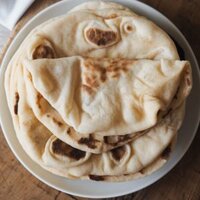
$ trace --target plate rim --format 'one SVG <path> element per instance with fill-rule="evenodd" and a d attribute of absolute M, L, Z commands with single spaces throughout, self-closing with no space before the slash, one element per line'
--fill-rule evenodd
<path fill-rule="evenodd" d="M 27 170 L 34 176 L 42 182 L 55 189 L 62 192 L 81 197 L 92 198 L 104 198 L 115 197 L 124 195 L 129 194 L 133 192 L 133 189 L 129 191 L 120 192 L 120 194 L 117 193 L 113 194 L 111 193 L 107 195 L 100 195 L 96 196 L 90 195 L 83 195 L 79 193 L 68 191 L 51 184 L 51 183 L 47 181 L 42 177 L 41 177 L 33 170 L 29 168 L 16 152 L 14 147 L 9 139 L 5 130 L 6 129 L 2 121 L 3 116 L 2 115 L 0 111 L 0 122 L 3 134 L 9 147 L 12 151 L 12 152 L 26 170 Z M 12 41 L 3 57 L 0 70 L 0 79 L 4 80 L 4 75 L 3 68 L 2 66 L 6 65 L 6 57 L 9 57 L 10 52 L 12 52 L 13 47 L 16 43 L 17 39 L 36 19 L 53 8 L 54 7 L 58 6 L 61 4 L 65 5 L 68 3 L 74 1 L 72 0 L 65 0 L 58 2 L 51 5 L 44 9 L 38 13 L 24 25 L 24 27 L 17 33 L 15 37 Z M 140 4 L 140 6 L 145 7 L 150 10 L 152 10 L 163 17 L 174 30 L 178 33 L 181 38 L 185 43 L 191 54 L 193 61 L 197 67 L 198 75 L 197 75 L 200 80 L 200 71 L 198 63 L 194 53 L 190 45 L 185 37 L 180 30 L 176 27 L 174 23 L 170 20 L 163 14 L 159 11 L 145 3 L 139 1 L 135 1 L 131 3 L 134 4 Z M 159 180 L 171 171 L 180 161 L 188 150 L 192 143 L 197 132 L 200 120 L 200 111 L 198 114 L 198 119 L 196 125 L 195 130 L 191 138 L 189 143 L 187 144 L 187 148 L 185 148 L 181 156 L 170 166 L 168 170 L 159 177 L 156 177 L 150 184 L 142 186 L 138 191 L 147 187 Z M 110 1 L 115 2 L 115 0 Z M 123 0 L 119 1 L 123 2 Z M 15 51 L 14 53 L 11 55 L 14 55 Z"/>

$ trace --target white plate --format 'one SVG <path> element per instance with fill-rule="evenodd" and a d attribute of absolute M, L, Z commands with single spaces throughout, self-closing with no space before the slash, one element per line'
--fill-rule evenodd
<path fill-rule="evenodd" d="M 176 147 L 166 165 L 156 172 L 149 176 L 142 179 L 119 183 L 110 183 L 87 181 L 74 181 L 54 175 L 43 169 L 29 158 L 29 157 L 24 151 L 18 141 L 15 134 L 7 104 L 4 89 L 4 76 L 5 70 L 9 61 L 25 37 L 34 27 L 51 18 L 64 14 L 73 7 L 85 1 L 83 0 L 66 0 L 55 4 L 44 10 L 34 17 L 17 35 L 10 46 L 2 62 L 0 78 L 0 94 L 1 98 L 0 103 L 0 115 L 2 128 L 7 141 L 14 154 L 23 165 L 28 170 L 35 176 L 43 182 L 56 189 L 74 195 L 93 198 L 101 198 L 118 196 L 137 191 L 153 183 L 162 177 L 172 169 L 183 156 L 189 147 L 194 137 L 198 127 L 200 115 L 200 106 L 195 102 L 200 102 L 199 88 L 200 84 L 200 75 L 198 65 L 195 57 L 189 44 L 181 33 L 169 20 L 156 10 L 140 2 L 131 0 L 114 0 L 134 10 L 137 13 L 147 17 L 153 21 L 171 35 L 180 45 L 184 49 L 187 59 L 191 61 L 193 72 L 193 79 L 194 85 L 187 102 L 186 116 L 182 127 L 179 133 Z"/>

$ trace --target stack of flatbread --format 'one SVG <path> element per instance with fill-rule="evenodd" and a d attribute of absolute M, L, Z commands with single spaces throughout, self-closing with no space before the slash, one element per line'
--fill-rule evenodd
<path fill-rule="evenodd" d="M 134 13 L 121 5 L 113 3 L 92 1 L 78 6 L 65 15 L 50 20 L 36 27 L 25 39 L 13 57 L 6 71 L 5 84 L 7 99 L 17 136 L 23 148 L 30 157 L 44 168 L 56 174 L 72 179 L 89 179 L 99 181 L 123 181 L 145 176 L 160 168 L 166 161 L 176 140 L 177 132 L 181 125 L 184 115 L 185 101 L 192 87 L 191 69 L 189 61 L 180 61 L 175 45 L 168 35 L 151 21 Z"/>

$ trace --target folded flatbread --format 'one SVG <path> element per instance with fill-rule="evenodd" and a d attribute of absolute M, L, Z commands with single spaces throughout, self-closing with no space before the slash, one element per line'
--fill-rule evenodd
<path fill-rule="evenodd" d="M 143 131 L 155 125 L 158 120 L 158 112 L 167 110 L 181 82 L 190 69 L 188 61 L 175 61 L 163 60 L 159 61 L 151 60 L 128 60 L 122 59 L 118 60 L 108 59 L 84 59 L 80 57 L 69 57 L 58 59 L 41 59 L 32 61 L 28 61 L 23 64 L 29 72 L 35 88 L 62 117 L 67 124 L 72 127 L 80 134 L 87 134 L 96 133 L 100 135 L 120 135 Z"/>

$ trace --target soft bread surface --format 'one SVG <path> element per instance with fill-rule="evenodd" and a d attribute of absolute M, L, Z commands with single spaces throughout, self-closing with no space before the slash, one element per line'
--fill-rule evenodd
<path fill-rule="evenodd" d="M 184 117 L 185 101 L 192 87 L 191 67 L 189 61 L 180 61 L 175 45 L 168 35 L 151 21 L 134 13 L 120 4 L 98 1 L 85 3 L 76 7 L 65 15 L 50 20 L 36 27 L 25 39 L 11 60 L 6 71 L 5 80 L 5 88 L 9 107 L 12 117 L 15 130 L 20 143 L 30 157 L 44 168 L 56 174 L 73 179 L 89 179 L 99 181 L 125 181 L 145 176 L 160 168 L 167 160 L 171 151 L 171 146 L 174 142 Z"/>

